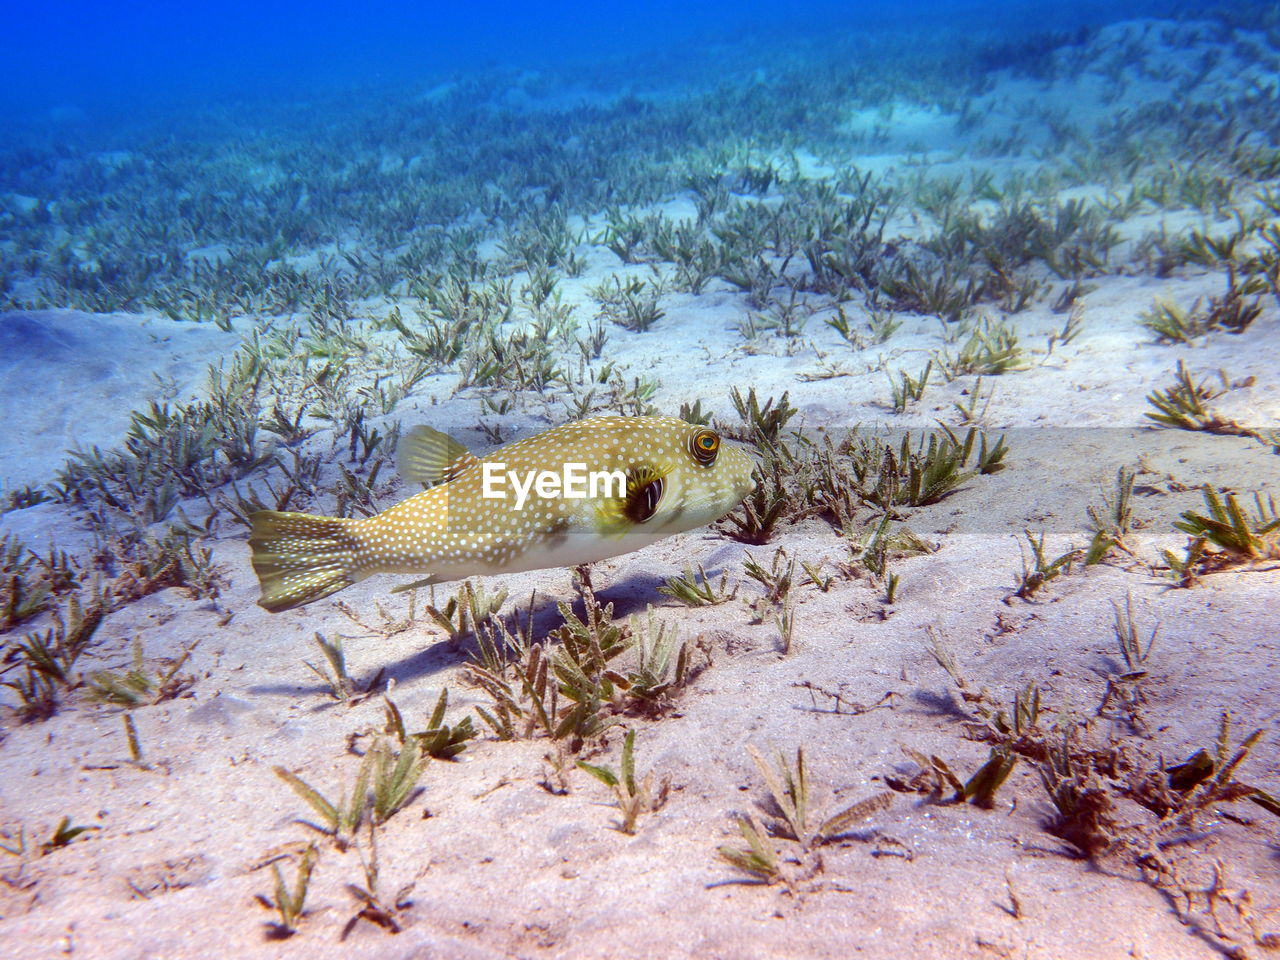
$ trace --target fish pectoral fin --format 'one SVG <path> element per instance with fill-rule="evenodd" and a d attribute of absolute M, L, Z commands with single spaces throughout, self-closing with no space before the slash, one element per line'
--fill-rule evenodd
<path fill-rule="evenodd" d="M 464 445 L 446 434 L 425 425 L 417 425 L 400 438 L 396 451 L 396 465 L 398 473 L 406 482 L 423 484 L 426 488 L 450 481 L 464 471 L 481 462 Z"/>
<path fill-rule="evenodd" d="M 597 528 L 601 534 L 621 536 L 636 526 L 645 523 L 655 515 L 666 491 L 667 479 L 672 472 L 670 467 L 658 464 L 641 464 L 628 469 L 625 494 L 621 497 L 602 498 L 597 505 Z"/>
<path fill-rule="evenodd" d="M 390 593 L 400 593 L 414 590 L 441 582 L 443 578 L 433 575 L 408 583 L 396 586 L 391 589 Z"/>

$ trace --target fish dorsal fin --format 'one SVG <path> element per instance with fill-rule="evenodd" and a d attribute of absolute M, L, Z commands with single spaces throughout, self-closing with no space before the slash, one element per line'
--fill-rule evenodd
<path fill-rule="evenodd" d="M 406 482 L 422 484 L 429 487 L 452 480 L 465 470 L 479 463 L 479 459 L 469 452 L 461 443 L 441 432 L 425 425 L 418 425 L 402 436 L 396 450 L 396 465 L 398 473 Z"/>
<path fill-rule="evenodd" d="M 645 523 L 654 516 L 666 490 L 666 480 L 671 472 L 670 468 L 659 465 L 647 464 L 633 467 L 627 471 L 626 493 L 622 498 L 603 499 L 596 510 L 600 532 L 621 535 L 634 527 Z"/>

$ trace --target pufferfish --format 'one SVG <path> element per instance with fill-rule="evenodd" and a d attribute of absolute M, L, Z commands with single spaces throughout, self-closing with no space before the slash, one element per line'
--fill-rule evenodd
<path fill-rule="evenodd" d="M 427 574 L 416 586 L 468 577 L 583 564 L 637 550 L 667 536 L 706 525 L 730 513 L 754 488 L 753 461 L 744 449 L 723 442 L 714 430 L 669 417 L 601 416 L 565 424 L 507 445 L 480 459 L 445 434 L 423 425 L 410 430 L 397 449 L 397 466 L 403 478 L 429 488 L 369 518 L 337 518 L 293 512 L 259 511 L 252 514 L 252 563 L 262 585 L 259 605 L 274 613 L 316 601 L 376 573 Z"/>

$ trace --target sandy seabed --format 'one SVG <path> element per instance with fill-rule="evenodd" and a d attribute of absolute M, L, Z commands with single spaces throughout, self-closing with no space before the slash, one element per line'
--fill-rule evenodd
<path fill-rule="evenodd" d="M 1239 779 L 1278 791 L 1280 570 L 1260 564 L 1207 575 L 1191 589 L 1174 588 L 1159 555 L 1187 544 L 1172 524 L 1183 510 L 1202 510 L 1202 484 L 1266 493 L 1280 486 L 1280 456 L 1254 439 L 1154 428 L 1146 395 L 1172 385 L 1175 364 L 1235 386 L 1214 402 L 1224 417 L 1265 427 L 1280 417 L 1280 317 L 1273 299 L 1243 334 L 1212 333 L 1184 346 L 1158 343 L 1138 319 L 1159 296 L 1187 303 L 1219 293 L 1220 277 L 1183 270 L 1170 277 L 1105 275 L 1078 301 L 1079 335 L 1046 349 L 1065 317 L 1039 302 L 1016 316 L 1027 363 L 983 382 L 995 389 L 981 426 L 1008 439 L 1008 466 L 911 515 L 910 528 L 938 549 L 891 562 L 901 581 L 891 604 L 873 577 L 839 575 L 850 546 L 820 518 L 785 525 L 767 546 L 744 546 L 717 528 L 700 529 L 592 567 L 595 590 L 620 618 L 652 607 L 698 649 L 700 671 L 659 720 L 629 717 L 582 757 L 617 767 L 624 726 L 637 729 L 637 765 L 668 784 L 666 802 L 625 835 L 607 789 L 573 768 L 560 794 L 546 739 L 495 741 L 484 727 L 456 762 L 431 761 L 411 802 L 378 830 L 379 888 L 385 898 L 410 885 L 396 936 L 363 919 L 338 939 L 360 907 L 346 885 L 364 882 L 368 845 L 343 851 L 301 823 L 313 813 L 272 771 L 282 764 L 332 798 L 354 777 L 367 737 L 385 724 L 381 697 L 339 705 L 302 661 L 318 659 L 312 635 L 344 636 L 349 673 L 362 682 L 379 673 L 409 723 L 423 723 L 446 686 L 453 723 L 488 700 L 462 680 L 467 653 L 423 615 L 397 632 L 363 630 L 331 600 L 275 616 L 260 610 L 244 534 L 229 526 L 211 546 L 227 582 L 216 602 L 165 589 L 109 614 L 83 669 L 127 669 L 135 640 L 152 664 L 199 640 L 184 668 L 196 681 L 180 698 L 132 711 L 146 764 L 130 764 L 119 712 L 75 698 L 43 723 L 6 722 L 0 733 L 0 827 L 41 843 L 64 816 L 92 830 L 47 856 L 0 857 L 0 941 L 10 957 L 665 957 L 1194 958 L 1222 956 L 1231 942 L 1259 957 L 1280 930 L 1280 821 L 1249 801 L 1220 805 L 1151 846 L 1145 862 L 1130 850 L 1089 860 L 1047 828 L 1055 816 L 1034 764 L 1018 762 L 989 810 L 902 790 L 833 840 L 807 853 L 783 838 L 785 883 L 752 884 L 716 853 L 720 846 L 745 846 L 735 815 L 772 819 L 767 788 L 747 749 L 805 751 L 815 818 L 909 782 L 922 770 L 903 747 L 969 775 L 990 755 L 973 722 L 975 708 L 929 650 L 940 640 L 968 686 L 1007 708 L 1027 683 L 1036 683 L 1046 717 L 1092 719 L 1094 741 L 1129 740 L 1171 765 L 1214 743 L 1223 709 L 1233 714 L 1232 743 L 1264 730 Z M 888 343 L 854 348 L 817 317 L 795 343 L 769 334 L 744 347 L 742 292 L 713 281 L 700 295 L 670 294 L 652 331 L 611 331 L 608 358 L 660 384 L 654 403 L 667 413 L 699 398 L 726 417 L 731 388 L 789 398 L 809 435 L 952 423 L 974 379 L 938 380 L 902 416 L 892 416 L 885 369 L 917 371 L 946 344 L 939 320 L 910 314 Z M 6 369 L 3 407 L 20 427 L 0 437 L 0 473 L 14 485 L 47 478 L 69 444 L 113 444 L 158 375 L 181 397 L 197 392 L 203 361 L 233 351 L 238 337 L 148 317 L 24 314 L 22 341 L 43 343 L 37 378 Z M 1138 470 L 1130 551 L 1069 572 L 1026 599 L 1015 597 L 1029 553 L 1024 531 L 1042 532 L 1051 558 L 1089 541 L 1085 505 L 1102 503 L 1122 465 Z M 761 588 L 742 573 L 747 554 L 766 562 L 778 549 L 837 574 L 826 591 L 806 579 L 793 588 L 795 627 L 789 652 L 772 617 L 752 616 Z M 1116 608 L 1127 603 L 1144 639 L 1159 625 L 1132 716 L 1101 704 L 1109 677 L 1123 672 L 1114 631 Z M 447 373 L 426 378 L 393 417 L 448 428 L 475 422 L 479 403 Z M 89 549 L 88 535 L 64 506 L 45 504 L 0 516 L 0 528 L 36 548 Z M 298 935 L 269 939 L 274 863 L 292 879 L 301 849 L 316 840 L 319 854 Z M 569 570 L 492 577 L 485 588 L 509 590 L 508 608 L 535 593 L 540 617 L 576 596 Z M 738 588 L 722 605 L 686 608 L 656 588 L 694 563 Z M 381 576 L 335 597 L 369 625 L 403 616 L 408 602 Z M 626 268 L 603 246 L 583 245 L 588 270 L 560 286 L 566 302 L 590 311 L 587 288 Z M 1020 95 L 1012 79 L 986 95 L 998 106 Z M 527 410 L 513 424 L 527 431 L 552 425 Z M 1146 822 L 1137 806 L 1116 809 L 1119 824 Z M 664 205 L 672 218 L 689 214 L 686 196 Z M 890 168 L 893 154 L 850 160 Z M 75 344 L 92 329 L 92 352 Z"/>

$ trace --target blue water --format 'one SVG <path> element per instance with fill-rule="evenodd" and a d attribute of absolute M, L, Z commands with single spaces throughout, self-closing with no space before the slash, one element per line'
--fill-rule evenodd
<path fill-rule="evenodd" d="M 668 0 L 622 3 L 578 2 L 391 3 L 207 2 L 159 5 L 56 1 L 10 5 L 5 15 L 6 55 L 0 59 L 0 109 L 16 122 L 127 117 L 154 106 L 288 95 L 439 79 L 455 72 L 498 66 L 533 68 L 622 57 L 660 57 L 675 51 L 695 62 L 708 45 L 788 34 L 820 38 L 827 31 L 853 31 L 886 24 L 904 26 L 925 36 L 940 29 L 955 29 L 981 39 L 994 33 L 1062 29 L 1197 6 L 1153 0 L 1059 3 L 1006 0 L 901 3 L 888 0 L 816 0 L 794 5 L 759 0 L 695 3 Z M 624 65 L 616 79 L 626 81 Z"/>

